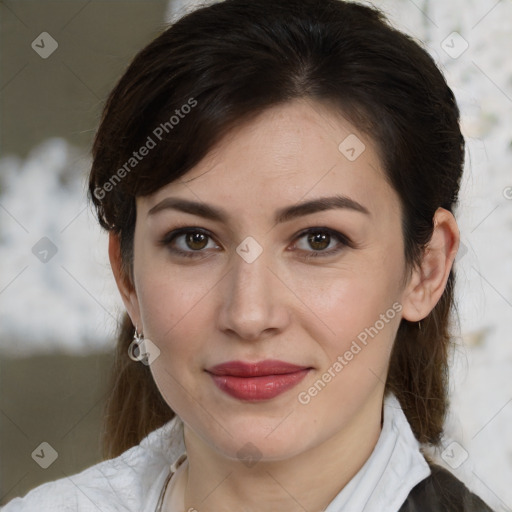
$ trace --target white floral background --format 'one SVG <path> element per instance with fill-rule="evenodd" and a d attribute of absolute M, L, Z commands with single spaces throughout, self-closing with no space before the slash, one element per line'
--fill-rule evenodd
<path fill-rule="evenodd" d="M 457 292 L 461 331 L 452 366 L 452 406 L 443 446 L 437 455 L 439 462 L 447 467 L 498 511 L 512 511 L 512 309 L 512 57 L 512 2 L 505 0 L 386 0 L 372 3 L 387 13 L 392 23 L 424 44 L 443 71 L 458 100 L 462 113 L 462 126 L 467 142 L 467 160 L 457 216 L 463 244 L 457 260 Z M 86 181 L 89 159 L 62 139 L 50 139 L 34 149 L 25 160 L 5 154 L 0 160 L 0 339 L 9 341 L 0 345 L 2 353 L 21 357 L 31 354 L 52 352 L 87 353 L 110 348 L 118 317 L 122 309 L 107 260 L 106 235 L 101 232 L 85 199 Z M 183 1 L 169 3 L 167 19 L 171 20 L 197 4 Z M 53 243 L 39 242 L 48 253 L 33 254 L 33 246 L 45 236 Z M 83 180 L 70 179 L 70 169 L 82 176 Z M 49 258 L 45 264 L 37 258 Z"/>

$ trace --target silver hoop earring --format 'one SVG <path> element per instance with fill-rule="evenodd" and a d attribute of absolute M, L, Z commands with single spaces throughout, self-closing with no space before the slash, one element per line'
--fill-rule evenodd
<path fill-rule="evenodd" d="M 143 350 L 144 341 L 144 337 L 142 333 L 138 333 L 137 326 L 134 333 L 133 340 L 128 348 L 128 355 L 131 360 L 138 362 L 143 360 L 145 356 L 145 350 Z M 134 352 L 137 351 L 137 353 Z"/>

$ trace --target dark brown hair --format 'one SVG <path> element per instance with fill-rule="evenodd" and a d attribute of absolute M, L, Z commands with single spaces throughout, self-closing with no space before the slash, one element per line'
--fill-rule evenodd
<path fill-rule="evenodd" d="M 93 159 L 88 190 L 102 227 L 119 235 L 126 279 L 132 280 L 133 237 L 136 218 L 135 197 L 150 194 L 182 176 L 195 165 L 230 131 L 272 106 L 302 98 L 330 104 L 376 142 L 387 179 L 399 195 L 407 270 L 417 266 L 433 231 L 433 215 L 439 206 L 451 211 L 456 205 L 464 158 L 464 141 L 459 128 L 459 112 L 452 92 L 431 57 L 418 43 L 390 26 L 380 10 L 341 0 L 227 0 L 194 10 L 173 24 L 136 56 L 109 96 L 92 149 Z M 447 407 L 448 358 L 450 343 L 450 315 L 454 310 L 454 273 L 453 268 L 440 301 L 420 326 L 402 319 L 392 352 L 386 389 L 396 394 L 419 442 L 439 443 Z M 130 359 L 127 352 L 135 329 L 126 313 L 121 323 L 112 380 L 112 392 L 107 404 L 104 437 L 104 453 L 108 458 L 120 454 L 174 416 L 157 389 L 148 366 Z M 135 158 L 133 152 L 150 143 L 148 137 L 156 144 L 143 158 Z"/>

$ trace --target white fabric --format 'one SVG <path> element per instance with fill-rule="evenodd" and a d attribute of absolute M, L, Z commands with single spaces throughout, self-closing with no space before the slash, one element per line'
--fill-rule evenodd
<path fill-rule="evenodd" d="M 324 512 L 397 512 L 414 486 L 431 474 L 430 468 L 420 450 L 420 446 L 413 433 L 398 400 L 394 395 L 390 394 L 384 399 L 383 423 L 382 430 L 376 445 L 369 458 L 360 470 L 340 492 L 329 505 Z"/>
<path fill-rule="evenodd" d="M 137 445 L 115 458 L 101 462 L 77 474 L 44 484 L 32 490 L 23 498 L 15 498 L 2 508 L 2 512 L 58 512 L 62 511 L 77 512 L 155 512 L 158 500 L 171 466 L 185 451 L 183 439 L 183 423 L 177 417 L 160 428 L 152 432 Z M 420 445 L 415 438 L 396 397 L 389 395 L 384 399 L 383 428 L 374 451 L 361 469 L 333 500 L 324 512 L 397 512 L 414 486 L 430 474 L 430 469 L 419 449 Z"/>

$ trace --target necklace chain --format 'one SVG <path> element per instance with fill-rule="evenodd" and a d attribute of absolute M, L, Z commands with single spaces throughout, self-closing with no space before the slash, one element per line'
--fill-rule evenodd
<path fill-rule="evenodd" d="M 186 454 L 182 454 L 170 467 L 169 475 L 167 476 L 160 494 L 159 498 L 155 512 L 162 512 L 162 509 L 167 488 L 171 479 L 183 462 L 186 460 L 187 456 Z"/>

